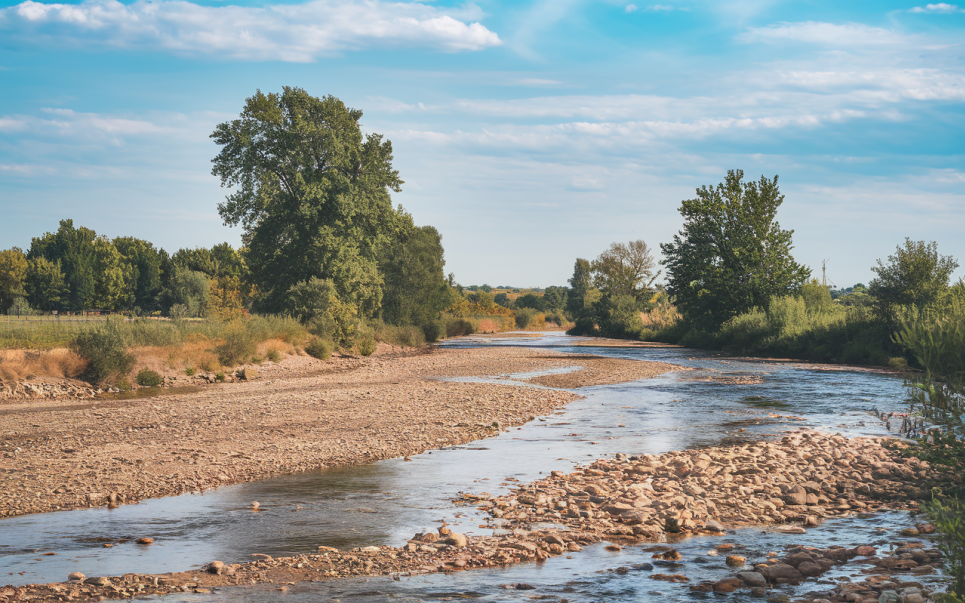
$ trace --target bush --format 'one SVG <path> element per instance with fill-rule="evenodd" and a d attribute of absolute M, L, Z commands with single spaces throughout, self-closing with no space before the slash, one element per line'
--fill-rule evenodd
<path fill-rule="evenodd" d="M 226 378 L 224 373 L 222 372 L 216 372 L 215 377 L 216 381 L 220 382 L 224 382 Z"/>
<path fill-rule="evenodd" d="M 229 324 L 222 332 L 223 342 L 215 347 L 215 351 L 221 364 L 229 367 L 246 362 L 255 355 L 257 341 L 244 321 L 236 321 Z"/>
<path fill-rule="evenodd" d="M 305 352 L 311 356 L 321 360 L 328 360 L 331 356 L 333 351 L 334 345 L 330 342 L 322 338 L 316 337 L 305 348 Z"/>
<path fill-rule="evenodd" d="M 144 368 L 137 373 L 135 380 L 139 386 L 150 387 L 158 387 L 163 381 L 162 377 L 157 372 L 147 368 Z"/>
<path fill-rule="evenodd" d="M 270 349 L 266 354 L 266 356 L 269 361 L 277 363 L 281 360 L 281 355 L 279 351 L 275 349 Z"/>
<path fill-rule="evenodd" d="M 520 329 L 525 329 L 529 326 L 531 321 L 535 318 L 538 313 L 536 309 L 526 306 L 520 306 L 518 303 L 515 315 L 515 326 Z M 535 298 L 535 296 L 531 295 L 529 296 Z"/>
<path fill-rule="evenodd" d="M 423 334 L 426 341 L 432 343 L 437 341 L 446 337 L 446 325 L 442 320 L 437 320 L 428 323 L 423 326 Z"/>
<path fill-rule="evenodd" d="M 936 529 L 939 550 L 943 555 L 943 564 L 946 571 L 953 581 L 949 589 L 961 598 L 965 593 L 965 504 L 958 497 L 941 500 L 934 500 L 926 504 L 922 508 Z"/>
<path fill-rule="evenodd" d="M 474 334 L 476 331 L 472 322 L 464 318 L 449 318 L 446 322 L 446 337 L 454 337 Z"/>
<path fill-rule="evenodd" d="M 589 317 L 580 317 L 575 322 L 574 326 L 566 332 L 568 333 L 566 334 L 580 336 L 592 336 L 596 334 L 596 326 L 594 320 Z"/>
<path fill-rule="evenodd" d="M 194 367 L 189 367 L 185 369 L 185 372 L 186 376 L 194 376 L 198 370 Z"/>
<path fill-rule="evenodd" d="M 131 371 L 136 361 L 135 357 L 127 352 L 127 344 L 116 321 L 108 320 L 103 325 L 99 325 L 88 330 L 79 332 L 72 340 L 69 345 L 70 350 L 88 362 L 88 367 L 85 376 L 93 383 L 103 383 L 123 376 Z"/>
<path fill-rule="evenodd" d="M 362 333 L 357 341 L 357 346 L 359 353 L 363 356 L 370 356 L 376 351 L 377 345 L 373 331 L 367 330 Z"/>

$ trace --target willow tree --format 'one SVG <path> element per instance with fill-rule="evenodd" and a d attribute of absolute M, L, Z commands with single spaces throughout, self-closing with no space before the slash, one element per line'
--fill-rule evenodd
<path fill-rule="evenodd" d="M 226 225 L 243 227 L 251 278 L 263 295 L 261 310 L 281 311 L 289 288 L 314 277 L 332 281 L 341 300 L 357 308 L 362 315 L 374 315 L 381 305 L 382 279 L 377 265 L 382 251 L 394 234 L 402 213 L 393 208 L 390 191 L 399 192 L 402 182 L 392 166 L 392 144 L 377 134 L 363 135 L 359 122 L 363 112 L 350 108 L 333 96 L 317 98 L 298 88 L 285 87 L 280 94 L 258 92 L 247 100 L 239 119 L 219 124 L 211 136 L 222 149 L 213 162 L 213 174 L 221 178 L 221 185 L 233 190 L 217 208 Z"/>
<path fill-rule="evenodd" d="M 683 201 L 679 211 L 685 219 L 683 227 L 670 244 L 661 244 L 667 270 L 668 292 L 674 297 L 676 306 L 687 319 L 704 328 L 716 328 L 731 317 L 756 307 L 767 308 L 772 297 L 797 293 L 810 276 L 810 269 L 796 263 L 791 255 L 793 231 L 781 229 L 775 214 L 785 198 L 779 191 L 777 175 L 772 180 L 762 176 L 759 181 L 743 182 L 743 170 L 729 170 L 725 182 L 713 187 L 697 188 L 697 198 Z"/>

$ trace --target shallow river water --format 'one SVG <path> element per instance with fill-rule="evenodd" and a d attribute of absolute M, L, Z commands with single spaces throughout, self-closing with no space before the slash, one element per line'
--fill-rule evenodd
<path fill-rule="evenodd" d="M 0 520 L 0 583 L 22 584 L 64 580 L 69 572 L 80 571 L 90 576 L 165 572 L 199 567 L 216 558 L 227 563 L 248 561 L 254 553 L 283 556 L 316 551 L 319 545 L 343 548 L 373 545 L 401 545 L 414 533 L 440 525 L 443 520 L 462 533 L 486 533 L 474 527 L 482 517 L 473 509 L 452 504 L 460 492 L 505 492 L 516 480 L 524 482 L 614 453 L 657 453 L 763 437 L 804 426 L 852 435 L 884 435 L 887 427 L 868 412 L 873 409 L 902 411 L 905 407 L 901 381 L 891 376 L 854 371 L 822 370 L 803 365 L 726 359 L 687 349 L 580 347 L 593 341 L 550 333 L 526 338 L 463 338 L 447 345 L 520 345 L 548 347 L 562 351 L 667 362 L 696 369 L 623 384 L 581 388 L 583 398 L 554 413 L 486 440 L 412 456 L 411 463 L 396 459 L 364 466 L 317 472 L 222 488 L 205 494 L 149 500 L 136 505 L 52 513 Z M 469 598 L 485 600 L 529 600 L 534 594 L 580 601 L 659 601 L 691 596 L 685 588 L 647 579 L 644 572 L 615 573 L 613 569 L 647 561 L 651 554 L 633 546 L 615 555 L 596 545 L 572 556 L 505 569 L 405 578 L 401 581 L 379 578 L 295 585 L 283 596 L 287 600 L 439 600 Z M 854 546 L 881 539 L 881 529 L 907 524 L 905 515 L 895 512 L 872 519 L 837 519 L 807 533 L 807 545 L 835 544 Z M 741 545 L 748 560 L 804 538 L 745 528 L 724 539 Z M 721 558 L 707 557 L 702 565 L 698 556 L 722 539 L 694 538 L 679 544 L 688 567 L 700 567 L 700 580 L 727 574 Z M 165 600 L 273 600 L 282 594 L 260 587 L 203 595 L 169 595 Z M 498 585 L 522 581 L 540 587 L 534 591 L 508 591 Z M 146 535 L 156 539 L 151 547 L 137 546 L 133 540 Z M 250 502 L 259 501 L 261 512 L 251 512 Z"/>

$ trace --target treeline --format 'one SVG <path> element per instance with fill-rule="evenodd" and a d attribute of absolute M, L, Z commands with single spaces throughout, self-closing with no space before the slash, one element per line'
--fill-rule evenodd
<path fill-rule="evenodd" d="M 700 348 L 724 350 L 736 354 L 794 358 L 824 362 L 905 366 L 906 362 L 918 363 L 912 350 L 895 339 L 903 320 L 924 314 L 941 316 L 965 299 L 965 283 L 949 284 L 958 263 L 954 258 L 938 254 L 937 243 L 907 240 L 890 256 L 870 268 L 876 275 L 867 288 L 860 285 L 835 293 L 811 277 L 811 270 L 795 261 L 791 253 L 793 231 L 781 229 L 775 215 L 783 200 L 777 177 L 746 183 L 740 170 L 734 170 L 719 186 L 698 188 L 696 199 L 682 201 L 683 229 L 661 248 L 667 284 L 655 286 L 657 264 L 644 241 L 616 244 L 593 261 L 576 259 L 567 307 L 576 323 L 570 333 L 658 341 Z"/>

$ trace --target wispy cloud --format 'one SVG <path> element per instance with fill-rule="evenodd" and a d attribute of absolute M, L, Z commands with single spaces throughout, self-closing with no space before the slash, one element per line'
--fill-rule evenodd
<path fill-rule="evenodd" d="M 887 45 L 902 41 L 902 36 L 890 30 L 857 23 L 837 24 L 822 22 L 809 21 L 807 22 L 782 22 L 763 27 L 751 27 L 737 36 L 737 42 L 748 43 L 760 42 L 765 43 L 798 42 L 836 47 L 849 46 Z"/>
<path fill-rule="evenodd" d="M 498 35 L 479 23 L 460 20 L 480 15 L 476 8 L 448 11 L 420 3 L 386 2 L 378 0 L 313 0 L 299 4 L 279 4 L 260 7 L 225 6 L 211 7 L 180 0 L 140 1 L 126 5 L 116 0 L 88 0 L 78 5 L 28 1 L 0 10 L 0 31 L 9 31 L 17 43 L 50 46 L 129 48 L 137 50 L 162 50 L 185 55 L 206 55 L 235 60 L 272 60 L 306 62 L 347 51 L 379 47 L 425 47 L 447 52 L 482 50 L 502 43 Z"/>
<path fill-rule="evenodd" d="M 934 4 L 928 4 L 923 7 L 917 6 L 909 9 L 909 12 L 916 13 L 940 13 L 944 14 L 957 13 L 965 13 L 965 9 L 959 7 L 959 6 L 946 3 L 936 3 Z"/>
<path fill-rule="evenodd" d="M 657 12 L 686 11 L 690 11 L 690 7 L 680 7 L 672 5 L 658 4 L 646 6 L 645 8 L 641 9 L 635 4 L 628 4 L 624 9 L 626 13 L 631 13 L 639 11 L 648 12 Z"/>

